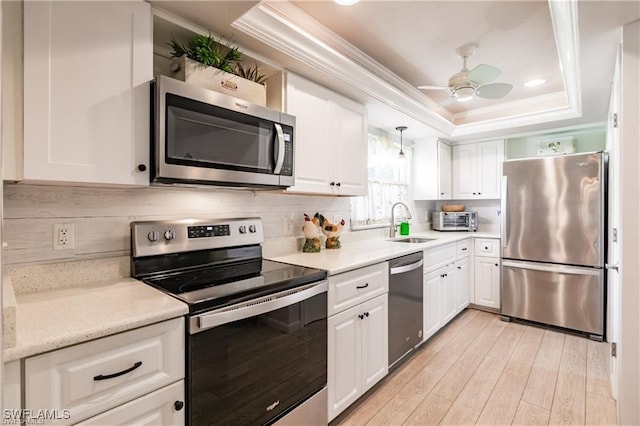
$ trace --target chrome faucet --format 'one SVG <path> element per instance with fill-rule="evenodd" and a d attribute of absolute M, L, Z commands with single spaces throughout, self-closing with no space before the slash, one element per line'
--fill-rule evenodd
<path fill-rule="evenodd" d="M 411 219 L 412 218 L 411 213 L 408 207 L 405 203 L 401 202 L 397 202 L 392 205 L 391 210 L 391 215 L 390 234 L 390 238 L 394 238 L 396 234 L 396 228 L 395 223 L 394 210 L 397 205 L 401 205 L 404 206 L 407 212 L 407 219 Z"/>

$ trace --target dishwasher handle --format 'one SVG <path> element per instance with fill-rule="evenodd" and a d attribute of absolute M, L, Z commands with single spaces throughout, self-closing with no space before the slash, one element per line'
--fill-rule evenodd
<path fill-rule="evenodd" d="M 423 259 L 418 260 L 420 261 L 411 264 L 395 267 L 391 267 L 389 271 L 390 271 L 390 275 L 394 275 L 403 273 L 411 271 L 419 268 L 423 266 Z"/>

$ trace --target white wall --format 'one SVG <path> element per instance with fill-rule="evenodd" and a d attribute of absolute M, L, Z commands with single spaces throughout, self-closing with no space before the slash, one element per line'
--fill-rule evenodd
<path fill-rule="evenodd" d="M 349 221 L 350 202 L 348 198 L 293 195 L 270 192 L 205 188 L 173 187 L 126 188 L 98 188 L 4 184 L 4 242 L 9 245 L 3 250 L 3 261 L 5 265 L 58 262 L 96 258 L 130 255 L 130 232 L 129 225 L 131 221 L 182 218 L 209 218 L 259 216 L 263 218 L 265 229 L 265 247 L 285 246 L 289 249 L 295 248 L 298 242 L 296 237 L 302 237 L 303 213 L 313 214 L 320 211 L 332 221 L 335 216 Z M 53 250 L 53 223 L 73 223 L 75 228 L 75 250 Z M 285 233 L 284 218 L 293 220 L 292 233 Z"/>
<path fill-rule="evenodd" d="M 620 424 L 640 425 L 640 264 L 639 260 L 640 246 L 640 225 L 638 219 L 640 208 L 640 128 L 639 124 L 640 118 L 640 20 L 625 26 L 623 30 L 622 79 L 622 108 L 619 120 L 621 131 L 620 156 L 621 184 L 621 210 L 622 214 L 621 235 L 622 256 L 620 265 L 622 310 L 621 317 L 621 339 L 619 343 L 620 387 L 618 404 Z"/>

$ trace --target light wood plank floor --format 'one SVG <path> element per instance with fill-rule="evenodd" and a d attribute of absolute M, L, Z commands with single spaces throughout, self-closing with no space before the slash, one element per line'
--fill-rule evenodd
<path fill-rule="evenodd" d="M 608 344 L 591 341 L 585 338 L 522 324 L 502 322 L 497 315 L 469 308 L 418 349 L 408 361 L 391 373 L 355 404 L 333 421 L 331 425 L 428 425 L 432 424 L 463 425 L 477 424 L 488 425 L 516 424 L 521 425 L 560 424 L 571 425 L 617 425 L 616 404 L 610 392 L 607 363 Z"/>

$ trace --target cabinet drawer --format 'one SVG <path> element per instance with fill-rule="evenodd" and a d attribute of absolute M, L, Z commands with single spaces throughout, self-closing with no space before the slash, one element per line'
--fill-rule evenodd
<path fill-rule="evenodd" d="M 146 425 L 153 426 L 170 425 L 177 426 L 185 424 L 184 394 L 184 380 L 178 382 L 119 406 L 106 412 L 90 418 L 77 424 L 82 426 L 97 425 Z"/>
<path fill-rule="evenodd" d="M 44 408 L 69 411 L 70 419 L 58 419 L 55 423 L 75 423 L 124 403 L 184 378 L 184 318 L 179 318 L 29 358 L 25 362 L 25 407 L 31 409 Z"/>
<path fill-rule="evenodd" d="M 328 302 L 328 315 L 330 316 L 376 296 L 386 293 L 388 290 L 388 263 L 385 262 L 366 267 L 329 277 Z"/>
<path fill-rule="evenodd" d="M 475 256 L 494 257 L 500 257 L 500 239 L 484 239 L 480 238 L 475 240 Z"/>
<path fill-rule="evenodd" d="M 425 274 L 455 261 L 456 255 L 456 243 L 450 243 L 445 245 L 425 250 L 424 253 L 424 264 L 423 271 Z"/>
<path fill-rule="evenodd" d="M 456 242 L 456 260 L 459 260 L 468 257 L 470 254 L 472 246 L 472 240 L 470 239 L 466 239 L 461 241 Z"/>

